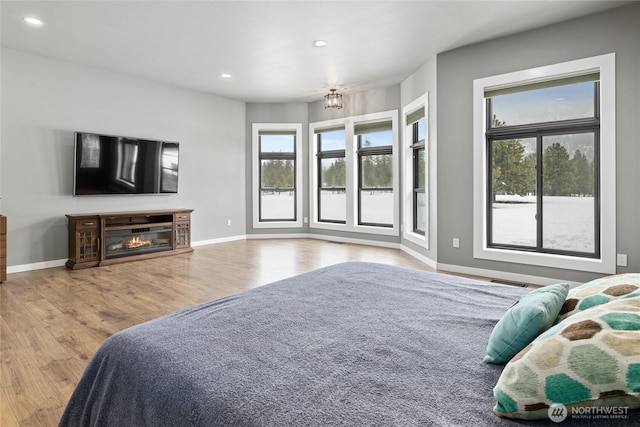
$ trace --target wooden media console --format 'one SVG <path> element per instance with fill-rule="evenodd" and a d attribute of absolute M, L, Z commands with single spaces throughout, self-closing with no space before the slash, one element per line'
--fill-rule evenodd
<path fill-rule="evenodd" d="M 71 269 L 86 268 L 191 252 L 191 213 L 194 209 L 181 209 L 177 210 L 165 210 L 87 214 L 67 214 L 69 233 L 69 258 L 65 265 Z"/>

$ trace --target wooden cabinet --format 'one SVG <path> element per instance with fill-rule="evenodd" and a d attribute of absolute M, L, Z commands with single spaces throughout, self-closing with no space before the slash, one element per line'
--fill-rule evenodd
<path fill-rule="evenodd" d="M 65 265 L 71 269 L 77 269 L 177 254 L 193 251 L 191 247 L 191 234 L 190 215 L 193 210 L 187 209 L 167 210 L 66 215 L 69 222 L 69 258 Z"/>
<path fill-rule="evenodd" d="M 7 251 L 6 243 L 7 221 L 7 217 L 0 215 L 0 282 L 6 281 L 6 269 L 7 265 L 6 260 L 6 249 Z"/>
<path fill-rule="evenodd" d="M 67 215 L 69 222 L 69 258 L 65 265 L 69 268 L 74 268 L 91 267 L 99 265 L 100 259 L 100 219 L 98 215 Z"/>
<path fill-rule="evenodd" d="M 182 212 L 174 214 L 174 222 L 175 226 L 174 230 L 175 242 L 175 248 L 187 248 L 191 246 L 191 232 L 190 217 L 190 213 L 186 212 Z"/>

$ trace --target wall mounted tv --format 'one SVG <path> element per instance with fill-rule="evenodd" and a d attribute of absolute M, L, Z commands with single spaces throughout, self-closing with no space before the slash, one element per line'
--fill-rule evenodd
<path fill-rule="evenodd" d="M 74 196 L 89 195 L 155 194 L 170 193 L 178 193 L 178 173 L 179 143 L 79 132 L 75 132 Z"/>

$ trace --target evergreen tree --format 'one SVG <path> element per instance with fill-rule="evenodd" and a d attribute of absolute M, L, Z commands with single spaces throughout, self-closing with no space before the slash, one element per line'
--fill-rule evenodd
<path fill-rule="evenodd" d="M 594 176 L 593 163 L 589 163 L 588 158 L 577 149 L 575 153 L 571 161 L 572 161 L 575 178 L 575 187 L 572 193 L 583 196 L 592 196 L 594 191 Z"/>
<path fill-rule="evenodd" d="M 338 158 L 334 159 L 329 167 L 323 167 L 322 177 L 323 181 L 322 183 L 323 187 L 346 187 L 346 164 L 344 158 Z"/>
<path fill-rule="evenodd" d="M 293 162 L 289 160 L 278 159 L 280 160 L 271 160 L 263 161 L 261 167 L 261 180 L 263 188 L 293 188 L 294 173 Z"/>
<path fill-rule="evenodd" d="M 519 140 L 501 140 L 492 142 L 492 181 L 494 196 L 498 194 L 515 194 L 524 196 L 532 191 L 531 181 L 533 175 L 535 178 L 535 159 L 531 163 L 530 155 L 526 160 L 524 157 L 524 147 Z"/>
<path fill-rule="evenodd" d="M 569 153 L 565 147 L 559 143 L 553 143 L 544 150 L 543 161 L 543 194 L 547 196 L 565 196 L 570 195 L 575 187 L 575 174 Z"/>
<path fill-rule="evenodd" d="M 536 191 L 536 171 L 535 167 L 536 161 L 535 153 L 525 157 L 525 149 L 520 140 L 516 139 L 509 140 L 494 140 L 492 144 L 492 176 L 493 196 L 494 200 L 498 194 L 511 195 L 519 195 L 523 196 Z M 505 127 L 506 123 L 501 121 L 494 115 L 492 119 L 492 128 Z"/>

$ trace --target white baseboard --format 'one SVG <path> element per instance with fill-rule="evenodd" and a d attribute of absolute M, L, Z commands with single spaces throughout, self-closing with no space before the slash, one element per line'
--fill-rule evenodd
<path fill-rule="evenodd" d="M 212 239 L 197 241 L 193 241 L 191 244 L 192 247 L 203 246 L 213 244 L 224 243 L 233 241 L 244 240 L 248 239 L 246 235 L 238 235 L 236 236 L 231 236 L 222 238 Z"/>
<path fill-rule="evenodd" d="M 65 258 L 60 260 L 56 260 L 34 263 L 20 265 L 10 266 L 7 267 L 7 274 L 36 270 L 64 266 L 67 260 Z"/>
<path fill-rule="evenodd" d="M 399 249 L 401 244 L 394 243 L 374 241 L 363 239 L 358 239 L 335 236 L 316 234 L 297 233 L 293 234 L 257 234 L 247 235 L 247 240 L 258 239 L 311 239 L 327 241 L 371 246 L 388 248 Z"/>
<path fill-rule="evenodd" d="M 252 234 L 246 235 L 246 240 L 272 239 L 297 239 L 310 238 L 309 234 L 301 233 L 292 233 L 288 234 Z"/>
<path fill-rule="evenodd" d="M 361 239 L 348 238 L 342 237 L 325 235 L 313 234 L 309 234 L 304 237 L 308 238 L 327 241 L 354 244 L 370 246 L 396 249 L 400 249 L 400 244 L 398 243 L 384 242 Z"/>
<path fill-rule="evenodd" d="M 434 269 L 437 269 L 437 262 L 421 254 L 416 251 L 409 248 L 407 246 L 401 245 L 400 249 L 404 252 L 415 258 L 430 267 Z"/>

